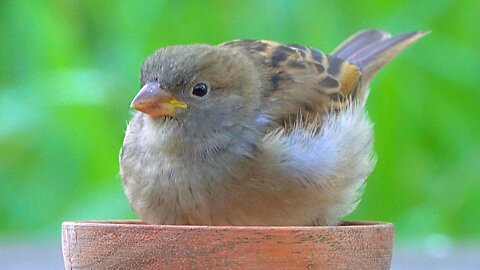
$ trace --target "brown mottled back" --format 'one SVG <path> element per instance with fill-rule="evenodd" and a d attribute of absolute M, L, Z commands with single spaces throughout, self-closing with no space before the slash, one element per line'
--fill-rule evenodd
<path fill-rule="evenodd" d="M 345 106 L 350 97 L 355 97 L 355 90 L 358 84 L 361 74 L 358 67 L 346 61 L 334 56 L 328 56 L 318 50 L 300 45 L 286 45 L 271 41 L 263 40 L 237 40 L 222 44 L 222 46 L 238 47 L 245 49 L 257 64 L 261 65 L 266 72 L 265 76 L 270 84 L 263 93 L 266 98 L 265 110 L 268 114 L 276 116 L 274 123 L 288 127 L 301 115 L 303 120 L 307 122 L 330 110 L 336 110 Z"/>

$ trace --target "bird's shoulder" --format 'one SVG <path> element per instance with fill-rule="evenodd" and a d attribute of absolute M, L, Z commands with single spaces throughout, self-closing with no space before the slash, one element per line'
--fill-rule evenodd
<path fill-rule="evenodd" d="M 355 94 L 361 78 L 360 69 L 355 65 L 337 57 L 328 55 L 314 48 L 296 44 L 284 44 L 267 40 L 235 40 L 218 45 L 226 47 L 237 48 L 245 51 L 261 69 L 265 79 L 265 87 L 263 95 L 265 100 L 265 105 L 273 122 L 286 127 L 297 120 L 298 115 L 302 115 L 303 121 L 309 121 L 326 112 L 343 108 Z"/>

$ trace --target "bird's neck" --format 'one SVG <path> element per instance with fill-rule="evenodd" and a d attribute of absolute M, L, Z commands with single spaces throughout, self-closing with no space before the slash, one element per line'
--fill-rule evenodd
<path fill-rule="evenodd" d="M 226 130 L 220 130 L 214 131 L 197 127 L 193 127 L 168 121 L 162 124 L 152 123 L 150 128 L 155 131 L 150 133 L 152 136 L 151 147 L 155 147 L 155 150 L 162 154 L 163 157 L 181 162 L 187 165 L 196 167 L 195 165 L 201 166 L 206 164 L 218 166 L 231 166 L 242 159 L 253 157 L 258 143 L 261 139 L 261 133 L 256 129 L 239 125 Z"/>

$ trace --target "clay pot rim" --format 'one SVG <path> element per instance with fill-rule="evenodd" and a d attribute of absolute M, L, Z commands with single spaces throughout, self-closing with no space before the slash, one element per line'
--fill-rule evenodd
<path fill-rule="evenodd" d="M 323 231 L 321 230 L 355 229 L 371 229 L 376 228 L 380 229 L 393 228 L 393 224 L 388 222 L 374 221 L 342 221 L 342 223 L 338 225 L 328 226 L 274 226 L 244 225 L 240 226 L 212 225 L 159 225 L 147 224 L 139 220 L 86 220 L 82 221 L 66 221 L 62 223 L 62 226 L 102 227 L 135 228 L 148 229 L 193 229 L 207 230 L 211 229 L 216 230 L 274 230 L 316 230 Z"/>
<path fill-rule="evenodd" d="M 137 220 L 88 220 L 86 221 L 67 221 L 62 224 L 62 249 L 66 269 L 114 269 L 118 268 L 133 269 L 220 269 L 249 269 L 253 268 L 272 269 L 340 268 L 353 269 L 390 269 L 394 237 L 393 224 L 389 223 L 369 221 L 345 221 L 338 226 L 201 226 L 179 225 L 150 225 Z"/>

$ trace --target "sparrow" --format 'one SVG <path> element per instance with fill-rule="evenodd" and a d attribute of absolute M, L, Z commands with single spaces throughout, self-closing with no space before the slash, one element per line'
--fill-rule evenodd
<path fill-rule="evenodd" d="M 136 111 L 128 125 L 120 155 L 120 173 L 125 193 L 133 209 L 147 224 L 218 225 L 334 225 L 357 207 L 366 177 L 372 172 L 376 161 L 373 151 L 373 128 L 364 106 L 369 92 L 369 82 L 382 67 L 406 48 L 428 33 L 420 31 L 410 32 L 394 36 L 379 30 L 364 30 L 348 38 L 329 55 L 311 47 L 264 40 L 236 40 L 217 45 L 194 45 L 172 46 L 159 49 L 146 59 L 141 69 L 141 88 L 130 105 Z"/>

